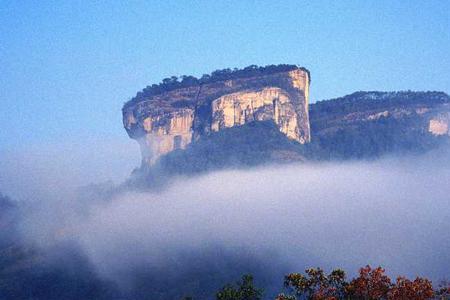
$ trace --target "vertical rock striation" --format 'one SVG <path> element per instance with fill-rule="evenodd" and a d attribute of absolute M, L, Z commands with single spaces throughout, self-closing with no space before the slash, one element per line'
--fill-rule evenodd
<path fill-rule="evenodd" d="M 198 81 L 189 86 L 173 89 L 138 99 L 134 99 L 125 104 L 123 111 L 123 123 L 130 137 L 136 139 L 140 145 L 144 164 L 152 164 L 162 155 L 178 149 L 183 149 L 190 143 L 205 135 L 230 127 L 243 125 L 249 122 L 273 120 L 281 132 L 291 139 L 303 144 L 310 142 L 310 131 L 308 109 L 309 86 L 310 82 L 309 72 L 305 69 L 289 65 L 287 70 L 259 68 L 257 74 L 252 73 L 248 77 L 240 71 L 233 71 L 240 76 L 230 76 L 226 79 L 216 80 L 212 77 L 204 82 Z"/>
<path fill-rule="evenodd" d="M 305 143 L 304 137 L 300 135 L 299 125 L 295 109 L 289 98 L 289 95 L 279 88 L 265 88 L 259 91 L 249 92 L 239 92 L 225 95 L 217 99 L 212 102 L 212 118 L 211 131 L 218 131 L 224 128 L 242 125 L 252 121 L 260 121 L 273 120 L 280 130 L 283 133 L 289 138 L 297 141 L 301 143 Z"/>

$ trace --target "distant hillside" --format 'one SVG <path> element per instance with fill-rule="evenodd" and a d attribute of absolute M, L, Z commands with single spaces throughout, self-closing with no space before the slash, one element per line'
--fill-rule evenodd
<path fill-rule="evenodd" d="M 152 181 L 164 174 L 196 173 L 215 169 L 249 167 L 262 164 L 298 161 L 346 160 L 351 159 L 371 159 L 389 154 L 422 153 L 449 142 L 450 132 L 450 96 L 443 92 L 424 92 L 402 91 L 397 92 L 361 91 L 342 97 L 309 104 L 310 73 L 307 69 L 293 65 L 282 64 L 263 67 L 251 66 L 241 69 L 232 69 L 217 70 L 199 79 L 192 76 L 172 77 L 147 87 L 124 105 L 122 112 L 124 127 L 130 137 L 138 141 L 142 155 L 142 166 L 134 173 L 150 175 Z"/>
<path fill-rule="evenodd" d="M 252 122 L 242 126 L 229 128 L 202 138 L 198 141 L 190 145 L 184 150 L 176 150 L 162 157 L 158 162 L 157 168 L 167 171 L 177 173 L 187 173 L 226 168 L 244 168 L 250 166 L 254 166 L 269 162 L 304 161 L 302 153 L 303 149 L 302 145 L 285 137 L 271 121 L 264 122 Z"/>
<path fill-rule="evenodd" d="M 157 184 L 158 180 L 165 181 L 164 177 L 176 174 L 187 174 L 227 168 L 242 168 L 271 163 L 360 159 L 374 159 L 388 154 L 423 153 L 449 143 L 450 97 L 442 92 L 358 92 L 339 98 L 322 101 L 310 105 L 311 142 L 303 145 L 286 137 L 271 120 L 260 122 L 251 122 L 244 125 L 231 127 L 203 136 L 183 149 L 179 149 L 164 155 L 151 166 L 145 165 L 134 173 L 139 178 L 144 174 L 144 184 Z"/>
<path fill-rule="evenodd" d="M 320 159 L 353 159 L 378 157 L 384 154 L 399 152 L 423 152 L 436 147 L 447 140 L 449 136 L 450 96 L 442 92 L 416 92 L 406 91 L 404 92 L 358 92 L 339 98 L 322 101 L 310 105 L 310 115 L 312 142 L 310 146 L 314 157 Z"/>

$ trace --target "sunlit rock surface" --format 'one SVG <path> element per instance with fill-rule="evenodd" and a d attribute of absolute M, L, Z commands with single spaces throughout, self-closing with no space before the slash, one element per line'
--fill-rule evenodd
<path fill-rule="evenodd" d="M 300 133 L 297 116 L 294 106 L 289 99 L 289 95 L 279 88 L 265 88 L 261 90 L 253 92 L 239 92 L 225 95 L 217 99 L 212 102 L 212 121 L 211 130 L 218 131 L 224 128 L 242 125 L 252 121 L 258 121 L 273 120 L 279 128 L 279 130 L 289 138 L 297 141 L 303 144 L 306 142 L 304 137 Z"/>
<path fill-rule="evenodd" d="M 431 119 L 429 123 L 429 132 L 430 132 L 434 135 L 438 136 L 443 135 L 450 135 L 449 125 L 450 121 L 450 112 L 446 113 L 445 113 L 437 115 L 436 117 Z"/>
<path fill-rule="evenodd" d="M 309 88 L 310 80 L 308 70 L 295 67 L 287 71 L 266 73 L 262 72 L 256 76 L 220 80 L 208 83 L 199 83 L 150 96 L 139 100 L 126 103 L 123 109 L 123 123 L 130 137 L 137 140 L 141 148 L 143 163 L 151 165 L 162 155 L 166 154 L 176 149 L 183 149 L 190 143 L 205 135 L 231 127 L 243 125 L 250 122 L 273 120 L 280 131 L 290 139 L 302 144 L 310 142 L 310 132 L 308 112 Z"/>
<path fill-rule="evenodd" d="M 390 153 L 423 153 L 450 141 L 450 97 L 444 92 L 424 92 L 402 91 L 397 92 L 361 91 L 339 98 L 309 103 L 310 73 L 305 69 L 291 64 L 262 67 L 251 66 L 240 70 L 221 69 L 199 79 L 187 75 L 179 82 L 176 77 L 164 79 L 162 84 L 147 87 L 123 106 L 123 123 L 130 137 L 138 141 L 141 147 L 143 167 L 154 165 L 157 160 L 171 170 L 204 170 L 212 167 L 221 168 L 277 161 L 333 160 L 373 158 Z M 188 151 L 173 151 L 178 149 L 185 149 Z"/>
<path fill-rule="evenodd" d="M 443 92 L 415 92 L 411 91 L 389 92 L 373 92 L 358 92 L 339 98 L 321 101 L 310 105 L 310 117 L 312 137 L 312 144 L 315 145 L 314 153 L 321 153 L 320 159 L 344 159 L 371 158 L 390 153 L 404 153 L 408 152 L 421 153 L 435 148 L 448 141 L 450 106 L 450 96 Z"/>

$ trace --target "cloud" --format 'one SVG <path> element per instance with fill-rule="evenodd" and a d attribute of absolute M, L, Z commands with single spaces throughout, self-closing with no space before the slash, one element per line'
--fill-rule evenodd
<path fill-rule="evenodd" d="M 55 143 L 28 145 L 20 149 L 6 149 L 0 151 L 0 191 L 18 200 L 30 201 L 34 199 L 40 201 L 59 198 L 75 191 L 79 186 L 111 180 L 116 183 L 122 182 L 128 177 L 132 169 L 139 165 L 140 160 L 137 145 L 126 140 L 112 139 L 106 139 L 91 137 L 76 140 L 66 137 L 63 141 Z"/>
<path fill-rule="evenodd" d="M 281 257 L 292 259 L 292 266 L 300 268 L 311 265 L 341 266 L 351 270 L 368 263 L 387 266 L 394 273 L 411 275 L 418 274 L 434 277 L 445 276 L 450 263 L 450 255 L 446 253 L 450 224 L 449 212 L 450 178 L 450 168 L 442 166 L 396 164 L 391 159 L 377 162 L 284 166 L 246 171 L 229 171 L 219 172 L 192 179 L 180 178 L 162 193 L 130 193 L 120 196 L 105 206 L 96 207 L 87 222 L 83 224 L 79 237 L 83 245 L 94 261 L 104 259 L 102 250 L 107 248 L 113 260 L 122 254 L 132 257 L 140 256 L 132 251 L 145 253 L 154 258 L 154 262 L 163 261 L 167 250 L 186 247 L 198 250 L 210 243 L 228 246 L 249 248 L 256 254 L 271 248 Z M 300 257 L 302 253 L 311 253 L 311 259 Z M 122 252 L 114 253 L 114 249 L 126 249 Z M 296 260 L 304 264 L 297 267 Z"/>
<path fill-rule="evenodd" d="M 446 278 L 450 264 L 450 255 L 447 250 L 450 237 L 450 185 L 450 154 L 445 151 L 436 151 L 424 156 L 392 157 L 375 161 L 282 165 L 240 170 L 226 170 L 193 177 L 180 177 L 173 179 L 165 189 L 151 192 L 123 192 L 106 201 L 82 202 L 88 205 L 82 212 L 74 210 L 73 202 L 83 200 L 60 193 L 59 202 L 42 203 L 41 208 L 29 212 L 22 228 L 27 238 L 45 248 L 68 240 L 77 244 L 102 277 L 113 280 L 131 289 L 136 288 L 137 274 L 146 274 L 146 288 L 168 287 L 164 277 L 180 280 L 204 280 L 213 274 L 223 273 L 208 284 L 214 286 L 236 276 L 238 272 L 251 271 L 264 280 L 271 289 L 281 288 L 282 274 L 292 271 L 303 271 L 306 267 L 319 266 L 328 269 L 339 267 L 352 272 L 367 264 L 384 266 L 390 275 L 425 276 L 437 280 Z"/>

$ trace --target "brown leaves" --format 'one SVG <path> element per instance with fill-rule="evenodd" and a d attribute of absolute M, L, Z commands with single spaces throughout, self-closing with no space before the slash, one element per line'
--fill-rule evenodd
<path fill-rule="evenodd" d="M 423 300 L 430 299 L 434 297 L 434 293 L 431 281 L 430 280 L 418 277 L 413 281 L 412 281 L 404 277 L 398 277 L 395 286 L 394 285 L 389 293 L 388 299 L 393 300 L 401 299 L 416 300 Z"/>
<path fill-rule="evenodd" d="M 385 274 L 385 270 L 380 267 L 373 269 L 368 265 L 360 269 L 359 273 L 359 277 L 352 280 L 347 288 L 347 293 L 352 296 L 359 298 L 366 299 L 387 299 L 387 297 L 391 287 L 391 281 L 389 277 Z"/>
<path fill-rule="evenodd" d="M 404 277 L 398 277 L 395 283 L 392 283 L 390 278 L 385 274 L 385 270 L 382 267 L 372 268 L 368 265 L 359 270 L 359 275 L 348 283 L 345 279 L 345 272 L 339 269 L 333 271 L 328 275 L 320 268 L 305 270 L 306 275 L 298 273 L 292 273 L 285 276 L 284 286 L 289 288 L 294 295 L 279 294 L 275 300 L 295 300 L 297 296 L 301 299 L 322 300 L 354 299 L 375 300 L 416 300 L 439 299 L 450 299 L 450 284 L 444 282 L 435 293 L 433 289 L 432 282 L 425 278 L 418 277 L 412 281 Z"/>

